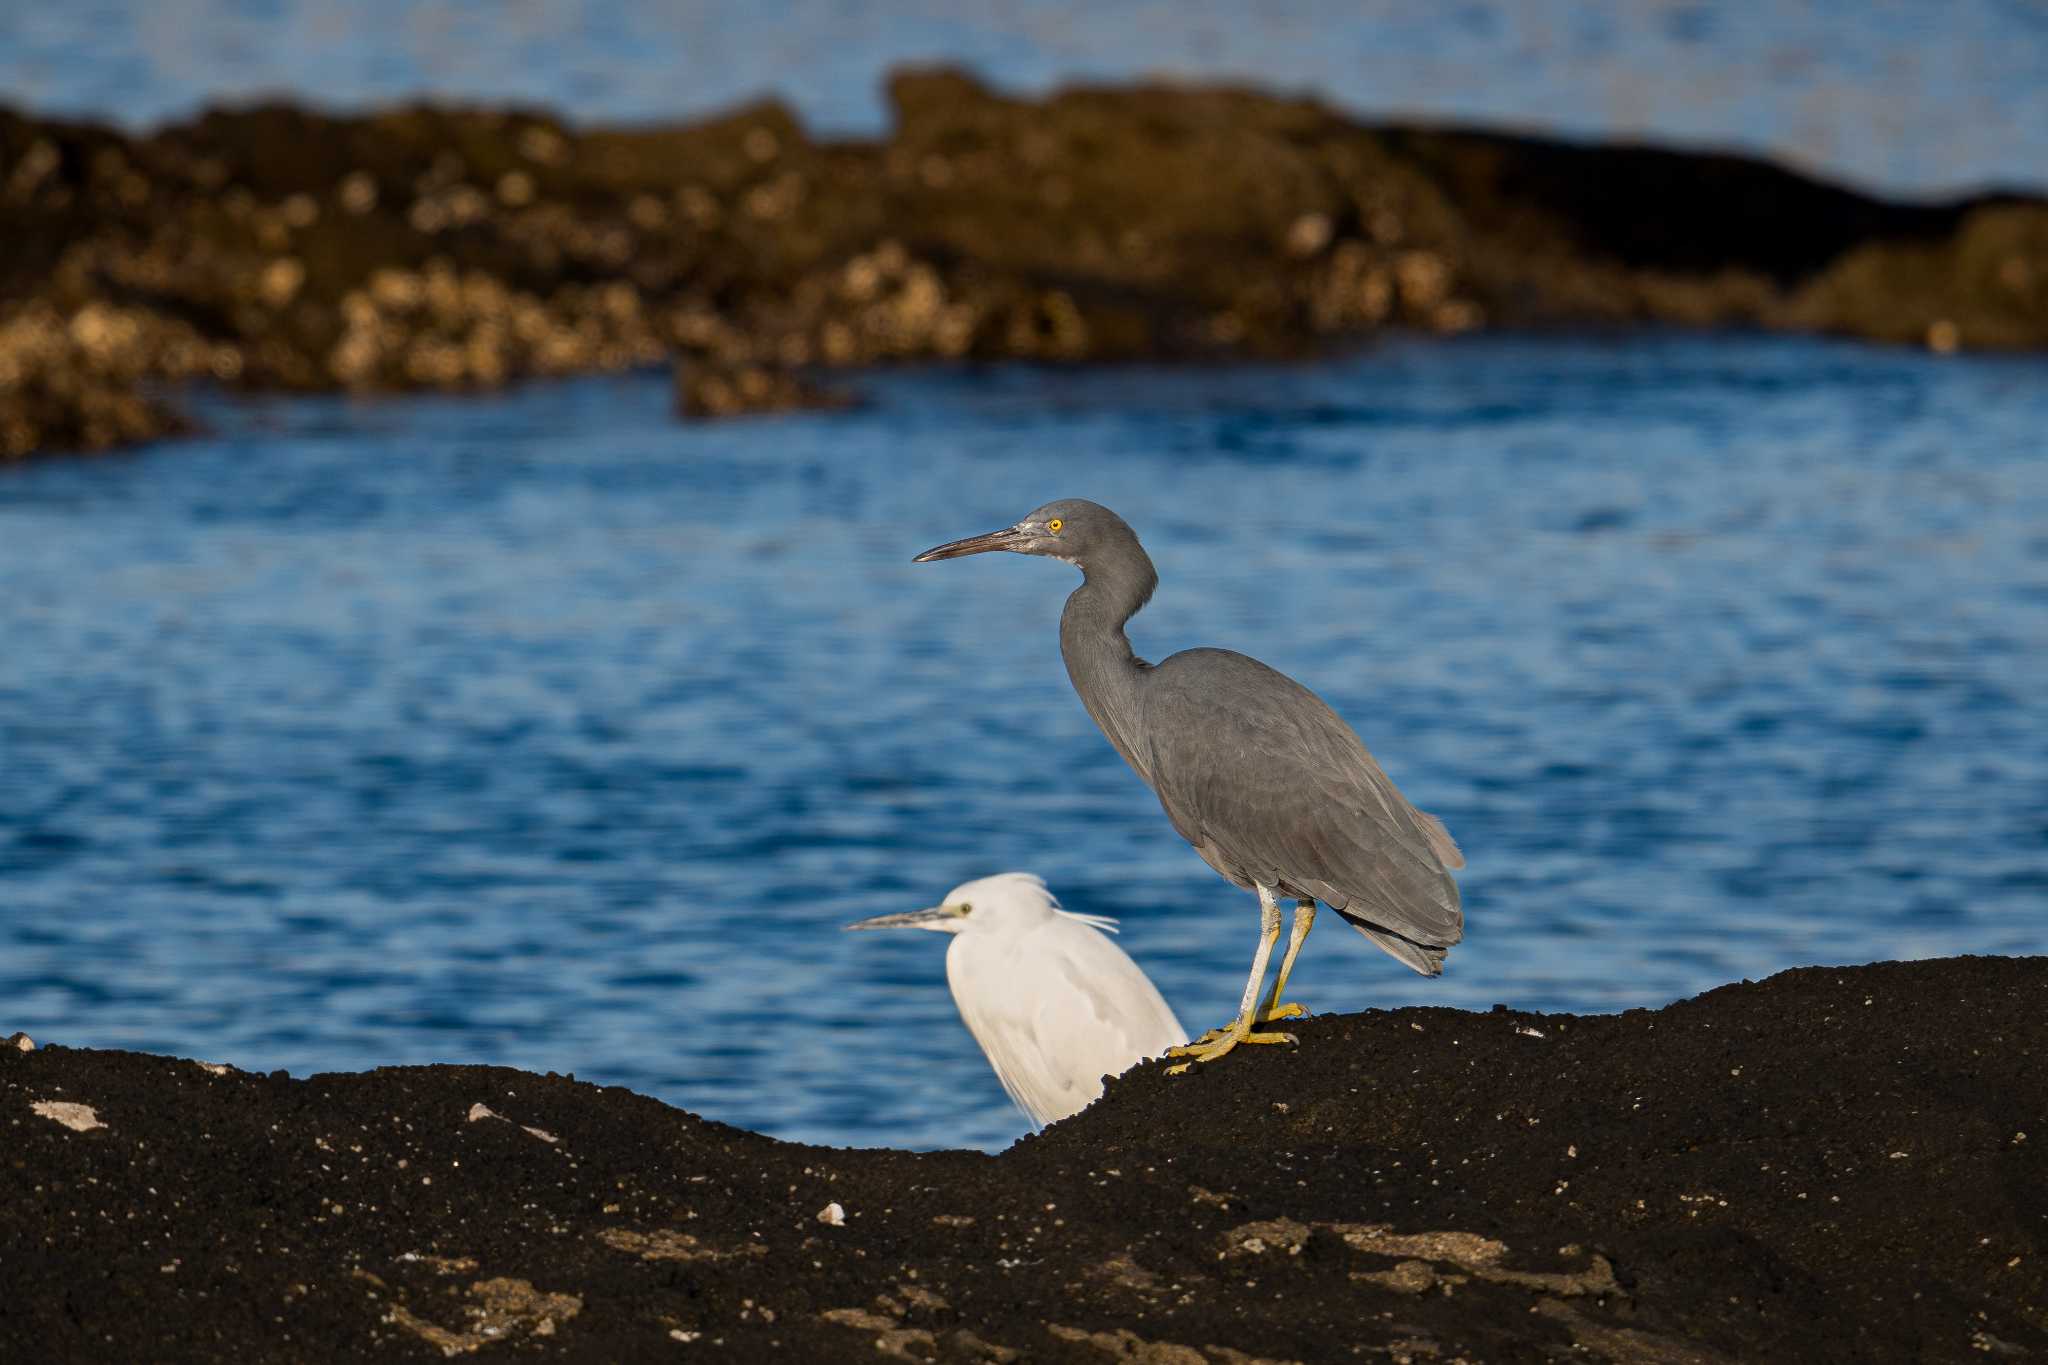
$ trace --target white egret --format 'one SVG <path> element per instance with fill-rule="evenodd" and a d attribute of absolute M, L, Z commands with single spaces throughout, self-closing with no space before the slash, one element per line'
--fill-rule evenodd
<path fill-rule="evenodd" d="M 1012 1100 L 1038 1128 L 1074 1114 L 1102 1095 L 1104 1075 L 1115 1075 L 1188 1041 L 1183 1027 L 1147 976 L 1103 931 L 1115 932 L 1115 919 L 1062 911 L 1040 877 L 1015 871 L 964 883 L 933 908 L 870 918 L 845 926 L 855 930 L 908 928 L 952 934 L 946 960 L 948 982 L 959 1012 Z"/>

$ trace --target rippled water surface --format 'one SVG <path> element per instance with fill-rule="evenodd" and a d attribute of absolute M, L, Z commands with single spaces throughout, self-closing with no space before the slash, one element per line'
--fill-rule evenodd
<path fill-rule="evenodd" d="M 78 1044 L 134 1046 L 301 1072 L 399 1062 L 485 1060 L 626 1084 L 709 1115 L 788 1136 L 849 1143 L 998 1144 L 1022 1129 L 951 1009 L 936 935 L 841 935 L 847 919 L 928 904 L 960 879 L 1013 867 L 1042 872 L 1073 909 L 1124 916 L 1126 944 L 1194 1027 L 1232 1007 L 1255 936 L 1251 901 L 1210 874 L 1084 716 L 1058 662 L 1054 625 L 1072 570 L 1010 555 L 912 567 L 919 548 L 1005 523 L 1051 496 L 1092 495 L 1126 514 L 1158 560 L 1164 587 L 1132 632 L 1150 657 L 1202 642 L 1240 647 L 1314 684 L 1466 846 L 1469 937 L 1438 982 L 1412 976 L 1333 920 L 1309 943 L 1300 994 L 1325 1010 L 1423 1002 L 1601 1010 L 1656 1002 L 1795 964 L 1965 952 L 2048 952 L 2048 366 L 1791 340 L 1646 338 L 1397 344 L 1307 369 L 902 374 L 874 379 L 863 411 L 698 427 L 675 423 L 660 375 L 530 388 L 498 400 L 208 402 L 213 436 L 132 456 L 0 470 L 0 1026 Z"/>

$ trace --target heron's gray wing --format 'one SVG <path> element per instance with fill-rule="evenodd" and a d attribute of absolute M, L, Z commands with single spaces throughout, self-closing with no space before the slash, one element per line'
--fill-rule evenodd
<path fill-rule="evenodd" d="M 1350 727 L 1310 690 L 1247 656 L 1219 650 L 1192 650 L 1167 659 L 1147 677 L 1142 725 L 1156 792 L 1178 831 L 1212 860 L 1254 881 L 1304 891 L 1343 914 L 1387 950 L 1422 972 L 1434 971 L 1442 950 L 1463 936 L 1458 888 L 1446 869 L 1463 861 L 1441 823 L 1417 810 L 1403 797 Z M 1388 940 L 1389 935 L 1418 949 L 1409 953 Z"/>

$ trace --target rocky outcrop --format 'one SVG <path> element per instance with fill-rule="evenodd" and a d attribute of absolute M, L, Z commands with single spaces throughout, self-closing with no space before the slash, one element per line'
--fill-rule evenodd
<path fill-rule="evenodd" d="M 156 1359 L 431 1360 L 468 1354 L 577 1360 L 1258 1361 L 1951 1361 L 2035 1358 L 2048 1351 L 2047 959 L 1968 958 L 1788 972 L 1653 1011 L 1590 1017 L 1414 1008 L 1302 1021 L 1299 1049 L 1257 1049 L 1175 1078 L 1156 1062 L 1112 1083 L 1101 1102 L 998 1156 L 799 1147 L 705 1121 L 622 1090 L 486 1067 L 399 1068 L 297 1080 L 184 1060 L 8 1042 L 0 1066 L 0 1356 L 10 1360 Z M 881 1046 L 858 1052 L 861 1066 L 892 1065 Z"/>
<path fill-rule="evenodd" d="M 1389 327 L 1433 331 L 1645 321 L 1816 329 L 1949 348 L 2048 346 L 2048 205 L 2015 197 L 1936 207 L 1887 204 L 1746 158 L 1356 123 L 1314 103 L 1228 89 L 1080 89 L 1036 101 L 1005 98 L 954 72 L 895 77 L 896 130 L 881 143 L 817 142 L 772 103 L 681 128 L 576 130 L 541 112 L 410 108 L 345 118 L 280 106 L 216 113 L 139 138 L 89 124 L 0 116 L 0 455 L 118 444 L 174 428 L 161 387 L 195 378 L 279 390 L 486 389 L 529 378 L 676 362 L 680 409 L 704 416 L 820 401 L 812 372 L 898 362 L 979 358 L 1071 362 L 1229 355 L 1292 356 Z"/>

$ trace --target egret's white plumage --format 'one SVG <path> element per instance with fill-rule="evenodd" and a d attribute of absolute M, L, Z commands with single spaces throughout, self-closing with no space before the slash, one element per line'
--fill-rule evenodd
<path fill-rule="evenodd" d="M 1115 920 L 1063 911 L 1038 876 L 1012 872 L 964 883 L 931 909 L 877 917 L 846 926 L 853 929 L 916 928 L 953 934 L 946 961 L 949 986 L 962 1017 L 1012 1100 L 1040 1127 L 1076 1113 L 1102 1094 L 1104 1075 L 1115 1075 L 1188 1040 L 1178 1020 L 1145 974 L 1103 931 L 1115 932 Z"/>

